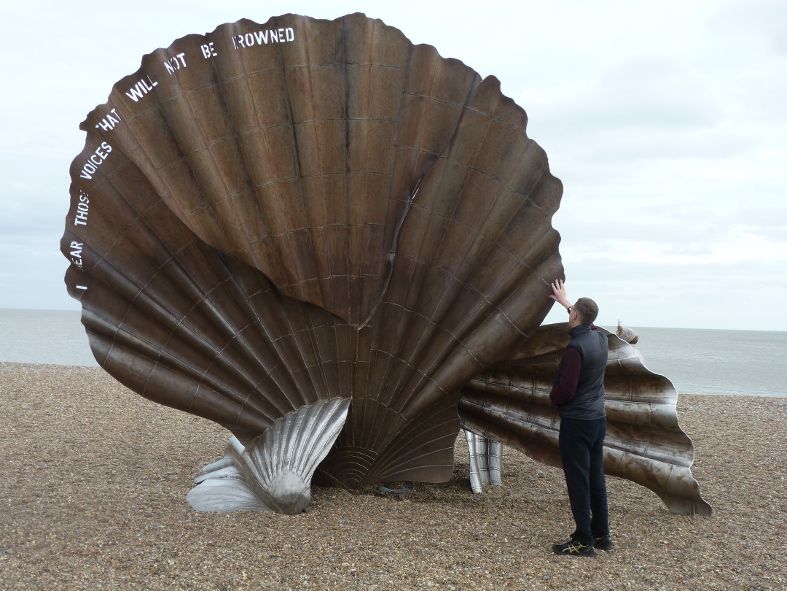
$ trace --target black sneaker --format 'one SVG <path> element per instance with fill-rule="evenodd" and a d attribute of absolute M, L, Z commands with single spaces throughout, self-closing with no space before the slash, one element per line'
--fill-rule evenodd
<path fill-rule="evenodd" d="M 595 556 L 595 551 L 593 545 L 589 544 L 584 544 L 578 540 L 572 539 L 567 542 L 562 544 L 554 544 L 552 548 L 555 554 L 569 556 Z"/>
<path fill-rule="evenodd" d="M 606 551 L 611 551 L 614 545 L 609 535 L 595 538 L 593 545 L 595 549 Z"/>

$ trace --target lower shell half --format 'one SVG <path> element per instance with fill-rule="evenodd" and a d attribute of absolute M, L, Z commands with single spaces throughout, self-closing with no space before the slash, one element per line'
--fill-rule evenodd
<path fill-rule="evenodd" d="M 655 492 L 673 513 L 711 515 L 711 506 L 700 496 L 699 487 L 691 472 L 694 456 L 693 443 L 679 427 L 676 410 L 678 394 L 668 378 L 649 372 L 636 348 L 612 334 L 608 334 L 609 354 L 604 383 L 607 432 L 604 442 L 604 473 L 631 480 Z M 567 324 L 543 325 L 517 350 L 510 361 L 497 364 L 468 382 L 463 388 L 459 403 L 459 410 L 464 428 L 522 450 L 536 460 L 555 466 L 561 465 L 558 441 L 560 418 L 549 397 L 563 352 L 570 338 Z"/>

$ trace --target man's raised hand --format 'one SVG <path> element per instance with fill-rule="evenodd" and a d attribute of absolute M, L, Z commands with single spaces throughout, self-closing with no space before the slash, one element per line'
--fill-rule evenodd
<path fill-rule="evenodd" d="M 554 300 L 568 309 L 572 304 L 568 298 L 565 286 L 564 281 L 560 279 L 556 279 L 551 285 L 553 292 L 549 297 Z"/>

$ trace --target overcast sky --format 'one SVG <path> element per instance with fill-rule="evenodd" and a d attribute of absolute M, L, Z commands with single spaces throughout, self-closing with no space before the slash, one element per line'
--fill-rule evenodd
<path fill-rule="evenodd" d="M 188 33 L 204 33 L 243 17 L 262 23 L 270 17 L 290 12 L 331 19 L 360 10 L 402 30 L 414 43 L 432 43 L 443 56 L 459 58 L 482 75 L 497 75 L 503 91 L 529 112 L 528 135 L 546 149 L 552 172 L 564 182 L 564 197 L 553 223 L 562 235 L 561 249 L 572 299 L 587 294 L 601 306 L 600 323 L 647 326 L 787 330 L 787 3 L 783 0 L 477 2 L 221 1 L 130 1 L 115 9 L 114 3 L 34 1 L 1 3 L 3 92 L 0 96 L 0 197 L 5 210 L 0 217 L 0 308 L 79 309 L 62 284 L 67 262 L 58 250 L 69 202 L 69 163 L 82 149 L 85 137 L 77 126 L 96 105 L 105 102 L 114 82 L 139 68 L 141 56 Z M 563 308 L 552 312 L 546 321 L 564 321 Z"/>

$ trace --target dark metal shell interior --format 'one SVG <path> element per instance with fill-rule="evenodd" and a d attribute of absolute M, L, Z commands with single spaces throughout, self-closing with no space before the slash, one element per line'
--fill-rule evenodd
<path fill-rule="evenodd" d="M 261 434 L 272 422 L 303 405 L 338 397 L 353 400 L 344 430 L 320 470 L 322 478 L 345 485 L 391 480 L 444 481 L 451 477 L 459 389 L 473 377 L 510 356 L 510 349 L 540 324 L 550 307 L 548 282 L 563 274 L 552 217 L 559 204 L 562 186 L 550 173 L 544 151 L 525 135 L 526 113 L 501 92 L 496 78 L 482 78 L 460 61 L 442 58 L 432 46 L 412 45 L 400 31 L 357 13 L 328 22 L 290 14 L 259 24 L 246 20 L 221 26 L 207 35 L 190 35 L 144 57 L 139 70 L 115 84 L 107 103 L 91 111 L 81 128 L 88 133 L 84 149 L 71 165 L 71 204 L 60 249 L 72 264 L 65 278 L 70 293 L 82 302 L 84 322 L 96 360 L 111 374 L 144 397 L 220 422 L 246 443 Z"/>
<path fill-rule="evenodd" d="M 604 447 L 605 473 L 630 479 L 654 491 L 674 513 L 711 515 L 711 506 L 701 498 L 698 485 L 691 472 L 694 455 L 692 442 L 679 426 L 676 413 L 677 393 L 670 380 L 647 370 L 637 349 L 613 334 L 608 334 L 609 356 L 605 376 L 605 404 L 608 424 Z M 568 324 L 555 324 L 541 327 L 512 354 L 513 360 L 498 364 L 470 381 L 463 389 L 459 407 L 463 425 L 474 431 L 520 449 L 535 459 L 556 466 L 561 466 L 558 438 L 560 420 L 557 411 L 550 403 L 549 396 L 563 352 L 569 341 Z"/>

